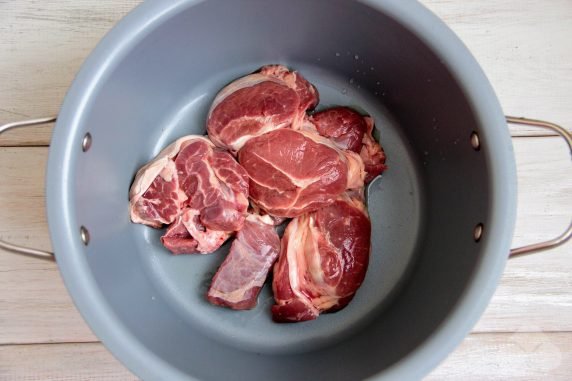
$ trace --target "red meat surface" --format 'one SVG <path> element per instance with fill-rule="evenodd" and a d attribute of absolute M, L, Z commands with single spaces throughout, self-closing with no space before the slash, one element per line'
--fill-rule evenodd
<path fill-rule="evenodd" d="M 369 259 L 371 225 L 362 198 L 353 194 L 344 194 L 332 204 L 312 213 L 305 214 L 292 220 L 288 226 L 282 239 L 281 251 L 273 273 L 273 290 L 276 304 L 272 308 L 273 319 L 278 322 L 296 322 L 316 319 L 320 313 L 336 311 L 346 306 L 351 300 L 364 279 Z"/>
<path fill-rule="evenodd" d="M 288 127 L 297 128 L 304 118 L 307 110 L 315 106 L 318 101 L 318 93 L 315 87 L 308 82 L 298 73 L 280 65 L 270 65 L 262 68 L 259 72 L 245 76 L 234 81 L 220 91 L 215 98 L 207 118 L 207 131 L 210 138 L 215 145 L 235 153 L 250 139 L 276 129 Z"/>

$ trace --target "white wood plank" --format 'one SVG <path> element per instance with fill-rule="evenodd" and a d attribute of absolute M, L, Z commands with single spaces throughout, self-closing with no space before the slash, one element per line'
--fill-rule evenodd
<path fill-rule="evenodd" d="M 22 257 L 0 250 L 0 344 L 23 343 L 80 342 L 98 341 L 76 309 L 61 279 L 59 272 L 55 263 L 29 258 Z"/>
<path fill-rule="evenodd" d="M 55 263 L 19 256 L 0 250 L 0 344 L 11 343 L 70 341 L 95 341 L 95 337 L 77 312 L 64 286 Z M 44 147 L 29 148 L 0 148 L 0 238 L 10 242 L 31 247 L 51 250 L 45 215 L 44 190 L 44 172 L 48 149 Z"/>
<path fill-rule="evenodd" d="M 506 113 L 546 119 L 572 128 L 572 112 L 568 105 L 572 88 L 572 8 L 569 0 L 553 0 L 549 2 L 506 0 L 461 1 L 451 0 L 421 0 L 458 34 L 475 56 L 492 82 Z M 455 353 L 430 376 L 428 380 L 523 380 L 536 379 L 569 380 L 571 374 L 571 333 L 551 333 L 542 331 L 572 330 L 572 246 L 568 245 L 551 252 L 510 261 L 500 287 L 475 331 L 516 331 L 520 333 L 472 334 Z M 57 113 L 64 94 L 82 62 L 105 32 L 140 0 L 92 0 L 0 1 L 0 123 Z M 49 342 L 90 341 L 96 340 L 73 306 L 54 264 L 0 252 L 0 344 Z M 514 239 L 515 245 L 550 238 L 569 222 L 572 189 L 568 155 L 556 139 L 515 139 L 515 146 L 519 167 L 519 219 Z M 50 248 L 43 203 L 43 175 L 46 149 L 0 149 L 0 237 L 33 247 Z M 0 345 L 0 380 L 126 380 L 135 378 L 98 343 L 86 344 L 26 345 Z M 0 140 L 0 145 L 48 145 L 51 128 L 35 127 L 5 135 Z M 519 128 L 514 134 L 532 135 L 539 132 Z"/>
<path fill-rule="evenodd" d="M 444 362 L 424 380 L 428 381 L 471 381 L 540 380 L 563 381 L 570 380 L 572 373 L 572 333 L 503 333 L 473 334 L 468 337 L 455 352 L 448 357 Z"/>
<path fill-rule="evenodd" d="M 518 246 L 537 242 L 549 238 L 553 238 L 562 233 L 571 221 L 572 215 L 572 164 L 570 152 L 563 139 L 556 137 L 548 137 L 544 138 L 516 138 L 512 140 L 516 161 L 518 180 L 518 199 L 517 222 L 513 246 Z M 572 254 L 572 247 L 568 246 L 568 252 Z M 546 256 L 537 256 L 541 258 Z"/>
<path fill-rule="evenodd" d="M 452 0 L 421 0 L 424 4 L 444 20 L 459 35 L 481 64 L 496 90 L 507 114 L 548 119 L 572 129 L 572 113 L 568 105 L 572 84 L 572 45 L 567 42 L 572 40 L 572 9 L 568 0 L 554 0 L 547 2 L 508 0 L 460 1 Z M 119 2 L 111 0 L 51 0 L 42 2 L 25 0 L 1 3 L 0 12 L 0 123 L 56 114 L 66 91 L 80 65 L 102 36 L 125 14 L 141 1 L 123 0 Z M 34 127 L 29 129 L 11 132 L 0 140 L 0 145 L 40 145 L 49 143 L 50 128 Z M 512 131 L 517 135 L 546 134 L 535 130 L 520 127 Z"/>
<path fill-rule="evenodd" d="M 470 1 L 446 0 L 421 0 L 421 2 L 447 23 L 455 33 L 459 36 L 481 65 L 494 87 L 506 114 L 548 120 L 572 129 L 572 113 L 569 105 L 572 94 L 572 7 L 569 0 L 538 1 L 534 0 L 492 0 Z M 535 130 L 520 127 L 513 129 L 514 135 L 546 134 Z"/>
<path fill-rule="evenodd" d="M 505 333 L 471 334 L 454 353 L 426 378 L 427 381 L 488 380 L 522 380 L 541 379 L 559 381 L 569 380 L 572 373 L 572 333 L 543 333 Z M 0 346 L 0 380 L 44 380 L 48 381 L 79 380 L 135 380 L 136 378 L 99 343 L 84 343 L 80 344 L 14 345 Z"/>
<path fill-rule="evenodd" d="M 49 344 L 27 345 L 12 345 L 0 346 L 0 381 L 83 381 L 87 380 L 96 381 L 118 381 L 139 380 L 110 354 L 101 343 L 83 343 L 81 344 Z"/>
<path fill-rule="evenodd" d="M 124 0 L 120 1 L 108 0 L 54 0 L 42 1 L 27 0 L 23 1 L 3 1 L 0 5 L 0 81 L 0 124 L 28 118 L 49 116 L 57 114 L 63 98 L 81 64 L 104 34 L 122 17 L 141 0 Z M 0 145 L 46 145 L 49 141 L 51 128 L 33 127 L 31 128 L 7 133 L 0 141 Z"/>
<path fill-rule="evenodd" d="M 0 234 L 4 239 L 18 244 L 51 250 L 47 229 L 47 223 L 45 213 L 44 190 L 44 177 L 48 151 L 48 147 L 34 147 L 22 148 L 15 147 L 11 148 L 0 148 L 0 199 Z"/>
<path fill-rule="evenodd" d="M 551 251 L 513 259 L 509 261 L 500 285 L 486 312 L 476 327 L 475 331 L 519 331 L 572 330 L 572 247 L 572 242 Z M 521 138 L 513 139 L 517 164 L 519 186 L 517 222 L 513 243 L 513 247 L 553 238 L 561 234 L 571 221 L 572 215 L 572 163 L 565 145 L 560 138 Z"/>

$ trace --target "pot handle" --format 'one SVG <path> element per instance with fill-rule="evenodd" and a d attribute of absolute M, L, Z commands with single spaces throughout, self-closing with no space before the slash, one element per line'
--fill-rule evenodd
<path fill-rule="evenodd" d="M 572 238 L 572 222 L 571 222 L 565 232 L 553 239 L 542 242 L 511 249 L 509 257 L 512 258 L 519 256 L 530 254 L 554 248 L 563 244 Z M 550 130 L 556 133 L 565 140 L 570 150 L 572 156 L 572 133 L 560 126 L 550 122 L 519 117 L 506 116 L 506 120 L 510 124 L 524 125 L 534 127 L 542 128 Z"/>
<path fill-rule="evenodd" d="M 18 254 L 27 256 L 52 261 L 56 260 L 53 253 L 46 251 L 30 248 L 17 245 L 6 242 L 0 239 L 0 248 Z M 46 117 L 44 118 L 32 119 L 10 123 L 0 126 L 0 135 L 9 130 L 18 128 L 55 122 L 57 117 Z"/>
<path fill-rule="evenodd" d="M 534 253 L 550 249 L 559 246 L 563 244 L 572 238 L 572 221 L 565 232 L 559 236 L 550 240 L 513 249 L 510 252 L 510 258 Z M 572 156 L 572 134 L 562 127 L 552 123 L 544 121 L 518 117 L 506 116 L 507 123 L 513 124 L 524 125 L 541 128 L 548 129 L 555 132 L 563 138 L 568 145 Z M 22 255 L 48 260 L 55 260 L 54 254 L 50 252 L 21 246 L 0 240 L 0 248 Z M 0 135 L 8 130 L 23 127 L 51 123 L 56 121 L 57 117 L 49 117 L 27 120 L 5 124 L 0 127 Z"/>

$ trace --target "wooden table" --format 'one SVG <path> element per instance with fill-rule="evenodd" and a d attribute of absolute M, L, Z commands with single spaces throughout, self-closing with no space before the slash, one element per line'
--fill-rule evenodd
<path fill-rule="evenodd" d="M 428 380 L 572 380 L 572 245 L 568 244 L 551 252 L 510 260 L 500 286 L 488 309 L 472 333 L 454 353 L 429 376 Z M 488 74 L 507 114 L 547 119 L 568 127 L 572 126 L 572 4 L 569 0 L 535 1 L 531 0 L 423 0 L 425 4 L 442 18 L 466 43 Z M 55 264 L 0 252 L 0 380 L 119 380 L 136 379 L 99 342 L 78 314 L 65 289 Z M 83 60 L 106 31 L 140 1 L 134 0 L 59 0 L 41 1 L 0 1 L 0 123 L 56 114 L 64 94 Z M 570 158 L 561 139 L 539 131 L 513 130 L 519 181 L 518 223 L 513 245 L 539 241 L 557 235 L 569 223 L 572 210 L 572 176 Z M 44 209 L 43 179 L 51 127 L 39 127 L 4 135 L 0 141 L 0 238 L 37 248 L 50 248 Z"/>

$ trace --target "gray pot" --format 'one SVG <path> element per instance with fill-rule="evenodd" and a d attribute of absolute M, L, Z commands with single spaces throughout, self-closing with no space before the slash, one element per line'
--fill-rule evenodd
<path fill-rule="evenodd" d="M 48 221 L 57 261 L 67 287 L 84 318 L 107 347 L 133 372 L 145 380 L 354 380 L 358 379 L 401 380 L 417 379 L 428 373 L 460 343 L 481 315 L 497 285 L 508 256 L 515 221 L 516 191 L 515 163 L 506 120 L 488 80 L 469 52 L 444 24 L 417 2 L 397 0 L 295 0 L 189 1 L 149 1 L 136 8 L 107 35 L 84 64 L 65 99 L 52 139 L 47 174 Z M 341 104 L 359 107 L 376 118 L 378 135 L 387 153 L 389 170 L 368 188 L 368 201 L 373 227 L 373 245 L 367 279 L 349 308 L 308 323 L 279 325 L 271 322 L 269 310 L 272 300 L 269 289 L 262 292 L 257 309 L 240 313 L 209 305 L 203 293 L 229 245 L 212 255 L 173 257 L 160 246 L 158 231 L 129 222 L 127 193 L 135 171 L 168 143 L 181 135 L 204 133 L 206 112 L 217 90 L 233 79 L 269 63 L 283 63 L 298 70 L 319 88 L 323 105 Z M 558 239 L 514 251 L 519 254 L 552 247 L 570 238 L 572 227 Z M 509 121 L 548 127 L 560 133 L 572 144 L 570 134 L 556 126 L 542 122 L 513 119 Z M 36 256 L 52 256 L 44 252 L 1 243 L 1 247 Z M 0 132 L 15 127 L 46 122 L 49 118 L 2 126 Z"/>

